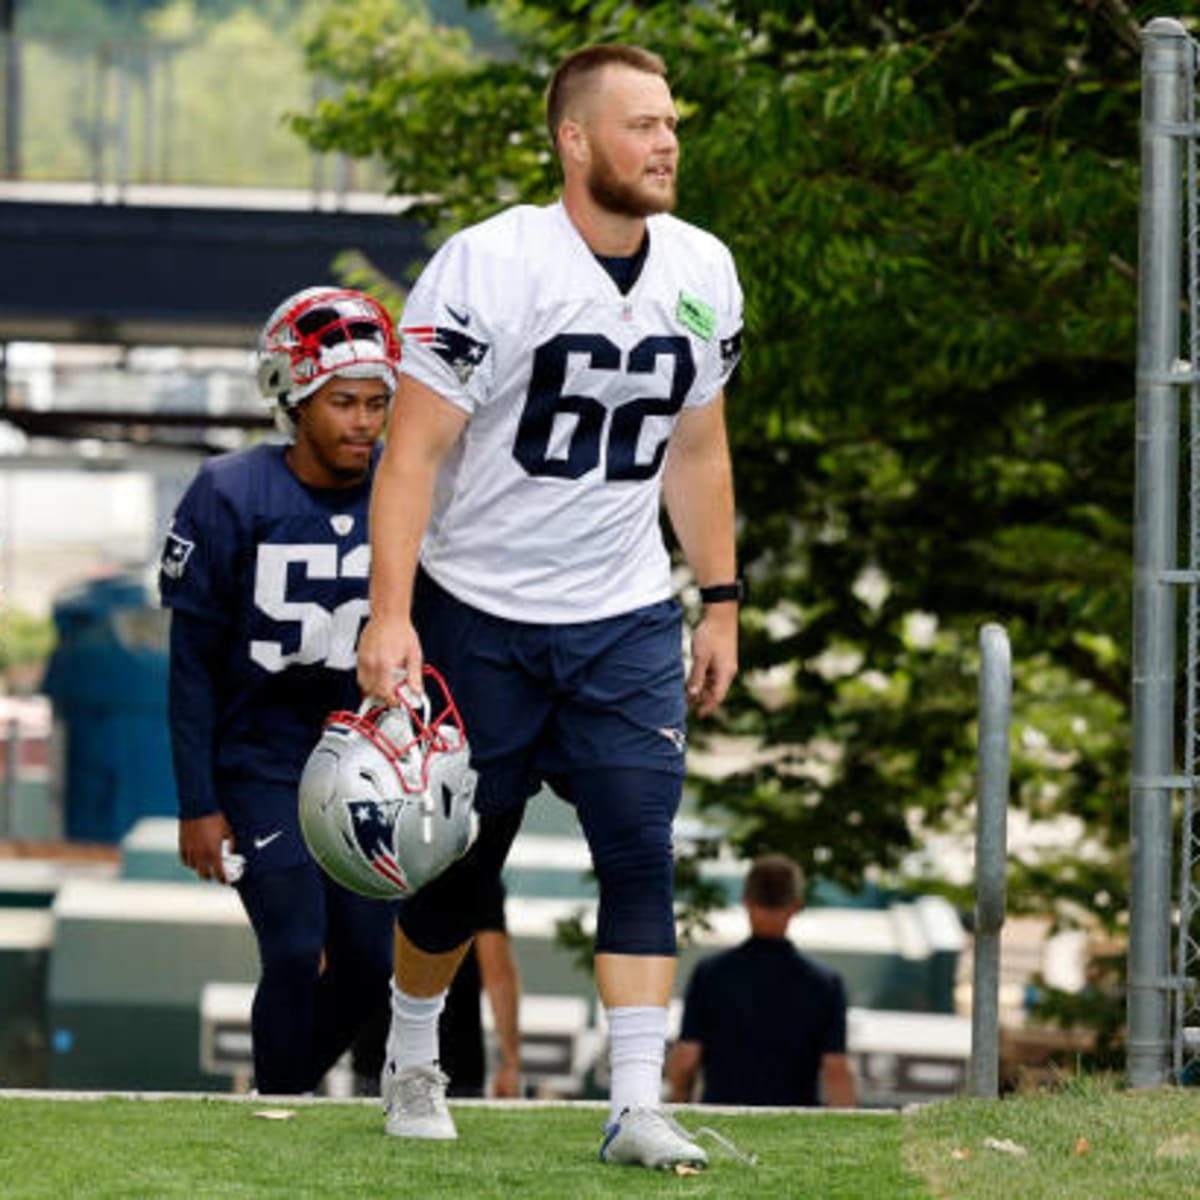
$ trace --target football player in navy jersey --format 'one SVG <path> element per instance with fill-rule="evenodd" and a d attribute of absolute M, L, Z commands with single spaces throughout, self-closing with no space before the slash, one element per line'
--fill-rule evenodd
<path fill-rule="evenodd" d="M 401 320 L 405 351 L 392 426 L 373 492 L 371 614 L 359 649 L 359 679 L 364 692 L 390 696 L 401 679 L 417 687 L 426 656 L 444 673 L 460 705 L 478 773 L 479 838 L 465 858 L 400 907 L 391 1031 L 383 1082 L 389 1135 L 455 1138 L 437 1058 L 437 1013 L 469 941 L 484 882 L 501 871 L 528 797 L 546 780 L 573 804 L 590 849 L 599 887 L 595 972 L 610 1031 L 611 1108 L 600 1159 L 656 1167 L 705 1164 L 707 1155 L 660 1108 L 667 1012 L 675 971 L 672 829 L 685 769 L 687 700 L 706 716 L 722 701 L 736 672 L 738 603 L 732 482 L 722 397 L 741 350 L 742 296 L 731 254 L 717 238 L 673 216 L 678 160 L 677 115 L 661 58 L 637 47 L 604 44 L 579 50 L 558 66 L 547 93 L 548 126 L 565 176 L 562 198 L 549 206 L 518 205 L 454 235 L 436 252 L 409 294 Z M 706 608 L 691 636 L 691 667 L 685 678 L 682 623 L 659 519 L 663 501 Z"/>
<path fill-rule="evenodd" d="M 291 440 L 264 444 L 206 461 L 179 504 L 166 539 L 160 566 L 161 602 L 170 609 L 169 720 L 180 807 L 180 856 L 199 876 L 236 885 L 256 935 L 262 967 L 251 1014 L 255 1084 L 260 1093 L 288 1094 L 313 1090 L 375 1006 L 386 1005 L 392 964 L 393 906 L 350 893 L 321 873 L 304 844 L 298 822 L 297 782 L 330 710 L 357 707 L 355 648 L 367 612 L 368 502 L 381 436 L 398 376 L 399 349 L 387 310 L 362 292 L 318 286 L 291 296 L 269 317 L 259 341 L 258 383 Z"/>

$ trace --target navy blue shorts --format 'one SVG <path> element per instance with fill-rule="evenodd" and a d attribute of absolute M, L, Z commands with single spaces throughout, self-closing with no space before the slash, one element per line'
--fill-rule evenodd
<path fill-rule="evenodd" d="M 556 626 L 528 624 L 492 617 L 460 602 L 421 573 L 414 592 L 414 619 L 427 661 L 443 672 L 461 712 L 479 779 L 475 803 L 480 815 L 479 837 L 466 856 L 399 907 L 398 920 L 408 938 L 427 953 L 440 953 L 460 944 L 477 929 L 488 889 L 499 876 L 522 819 L 526 799 L 547 782 L 575 807 L 590 848 L 600 892 L 596 945 L 598 953 L 674 954 L 672 820 L 679 805 L 685 764 L 686 699 L 682 657 L 682 614 L 676 602 L 666 601 L 611 619 Z"/>
<path fill-rule="evenodd" d="M 527 799 L 545 780 L 600 768 L 637 768 L 684 776 L 686 747 L 686 703 L 682 648 L 682 611 L 675 600 L 666 600 L 616 617 L 559 626 L 516 622 L 489 615 L 458 600 L 423 572 L 418 572 L 412 610 L 426 660 L 442 672 L 461 711 L 480 781 L 475 804 L 481 813 L 497 811 Z"/>

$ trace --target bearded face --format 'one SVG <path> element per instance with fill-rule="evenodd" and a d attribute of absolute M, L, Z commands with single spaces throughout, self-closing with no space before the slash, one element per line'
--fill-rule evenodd
<path fill-rule="evenodd" d="M 594 143 L 586 183 L 591 198 L 600 207 L 616 215 L 640 218 L 673 210 L 676 200 L 676 175 L 674 158 L 661 155 L 647 163 L 640 162 L 622 170 L 602 145 Z"/>
<path fill-rule="evenodd" d="M 582 179 L 593 204 L 615 215 L 639 219 L 670 210 L 675 206 L 678 156 L 677 113 L 665 79 L 621 66 L 606 67 L 595 90 L 573 120 L 586 146 L 586 164 Z"/>

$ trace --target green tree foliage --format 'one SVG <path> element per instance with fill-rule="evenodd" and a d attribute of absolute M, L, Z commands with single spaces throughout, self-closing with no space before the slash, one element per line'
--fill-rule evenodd
<path fill-rule="evenodd" d="M 14 668 L 43 663 L 52 651 L 56 640 L 54 624 L 49 618 L 35 616 L 8 605 L 0 607 L 0 675 L 5 675 Z"/>
<path fill-rule="evenodd" d="M 1067 845 L 1014 867 L 1012 903 L 1119 926 L 1124 906 L 1136 279 L 1139 29 L 1152 5 L 1074 0 L 986 5 L 977 0 L 817 0 L 781 5 L 735 0 L 688 6 L 621 0 L 511 0 L 494 7 L 516 50 L 509 59 L 417 60 L 400 39 L 361 31 L 358 49 L 334 41 L 356 4 L 332 4 L 311 45 L 312 62 L 345 81 L 345 93 L 295 124 L 314 146 L 382 156 L 397 192 L 426 197 L 417 211 L 441 232 L 515 201 L 544 202 L 557 191 L 557 169 L 541 126 L 543 86 L 560 54 L 587 41 L 634 40 L 664 54 L 683 117 L 680 215 L 715 231 L 734 248 L 747 297 L 746 357 L 729 405 L 738 482 L 741 558 L 753 589 L 744 622 L 743 675 L 719 728 L 756 749 L 735 771 L 699 782 L 702 799 L 744 851 L 788 850 L 814 872 L 854 886 L 865 878 L 893 879 L 933 829 L 967 829 L 974 791 L 979 627 L 992 619 L 1008 628 L 1015 659 L 1013 772 L 1016 800 L 1031 817 L 1069 830 Z M 947 875 L 946 863 L 924 856 L 930 876 Z M 406 9 L 377 0 L 396 22 Z"/>

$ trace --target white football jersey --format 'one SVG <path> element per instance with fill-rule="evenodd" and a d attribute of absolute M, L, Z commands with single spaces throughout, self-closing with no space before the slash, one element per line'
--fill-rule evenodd
<path fill-rule="evenodd" d="M 741 349 L 742 295 L 730 252 L 716 237 L 665 213 L 648 218 L 649 250 L 635 285 L 623 296 L 558 203 L 547 207 L 517 206 L 455 235 L 438 250 L 409 294 L 402 317 L 403 370 L 470 415 L 463 434 L 441 466 L 420 558 L 437 583 L 474 607 L 505 618 L 540 623 L 578 622 L 617 615 L 670 596 L 670 566 L 659 523 L 662 471 L 668 440 L 682 409 L 714 401 L 731 375 Z"/>

